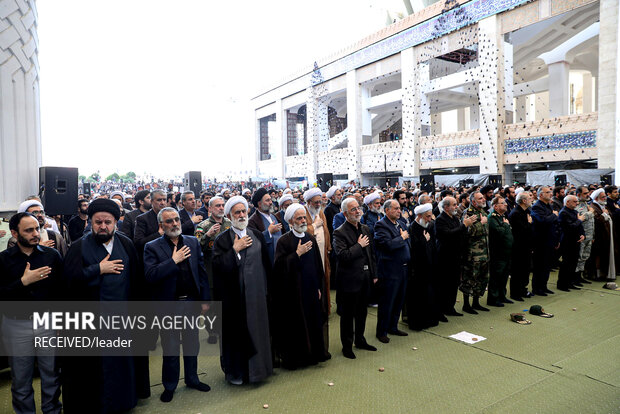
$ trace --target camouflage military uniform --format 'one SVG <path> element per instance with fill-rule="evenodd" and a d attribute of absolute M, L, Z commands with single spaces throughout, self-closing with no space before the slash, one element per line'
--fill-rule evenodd
<path fill-rule="evenodd" d="M 591 255 L 591 251 L 594 234 L 594 212 L 589 212 L 589 205 L 585 202 L 580 201 L 576 208 L 577 213 L 585 217 L 582 223 L 585 231 L 585 239 L 580 245 L 580 251 L 577 265 L 576 272 L 583 272 L 585 268 L 585 264 Z"/>
<path fill-rule="evenodd" d="M 488 239 L 488 223 L 482 224 L 480 220 L 483 216 L 487 217 L 487 213 L 482 209 L 478 209 L 471 206 L 463 214 L 462 219 L 474 215 L 478 216 L 478 220 L 468 227 L 461 284 L 459 288 L 465 295 L 480 297 L 484 295 L 489 279 L 489 262 Z"/>
<path fill-rule="evenodd" d="M 196 226 L 195 235 L 199 241 L 203 252 L 205 266 L 207 273 L 210 287 L 215 296 L 213 289 L 212 253 L 213 245 L 217 236 L 227 230 L 231 227 L 231 221 L 225 217 L 223 217 L 219 232 L 211 237 L 207 236 L 207 232 L 211 229 L 211 227 L 218 223 L 211 216 L 207 219 L 202 221 Z"/>

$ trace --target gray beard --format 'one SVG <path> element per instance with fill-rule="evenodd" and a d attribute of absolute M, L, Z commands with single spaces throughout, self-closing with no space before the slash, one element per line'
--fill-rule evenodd
<path fill-rule="evenodd" d="M 175 238 L 180 236 L 182 232 L 181 228 L 179 228 L 175 230 L 166 230 L 165 233 L 169 238 Z"/>
<path fill-rule="evenodd" d="M 370 209 L 371 212 L 378 214 L 380 214 L 380 208 L 376 208 L 372 207 Z"/>
<path fill-rule="evenodd" d="M 248 224 L 248 223 L 247 219 L 237 219 L 233 218 L 232 220 L 231 218 L 232 226 L 239 230 L 245 230 Z"/>
<path fill-rule="evenodd" d="M 418 222 L 419 225 L 426 229 L 429 225 L 429 221 L 428 223 L 425 219 L 420 218 Z"/>
<path fill-rule="evenodd" d="M 305 233 L 307 230 L 307 224 L 303 225 L 300 225 L 294 224 L 293 227 L 294 230 L 299 233 Z"/>
<path fill-rule="evenodd" d="M 317 215 L 319 213 L 320 209 L 316 209 L 312 206 L 309 205 L 308 208 L 308 210 L 313 217 Z"/>

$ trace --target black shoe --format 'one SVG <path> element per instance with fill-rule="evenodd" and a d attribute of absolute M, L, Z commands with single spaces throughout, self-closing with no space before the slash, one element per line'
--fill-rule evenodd
<path fill-rule="evenodd" d="M 533 292 L 527 291 L 525 295 L 523 297 L 527 299 L 534 297 L 536 295 Z"/>
<path fill-rule="evenodd" d="M 500 302 L 492 301 L 487 301 L 487 305 L 491 306 L 500 307 L 504 307 L 504 304 Z M 479 305 L 478 305 L 478 306 L 482 307 Z M 478 309 L 477 306 L 476 309 Z M 480 310 L 482 310 L 481 308 Z"/>
<path fill-rule="evenodd" d="M 164 390 L 160 397 L 160 400 L 165 403 L 172 401 L 174 392 L 173 390 Z"/>
<path fill-rule="evenodd" d="M 566 292 L 570 292 L 570 289 L 567 287 L 557 287 L 557 291 L 558 290 Z"/>
<path fill-rule="evenodd" d="M 543 296 L 547 296 L 547 292 L 546 294 L 545 291 L 540 290 L 536 290 L 534 291 L 535 295 Z M 532 296 L 534 296 L 533 294 Z"/>
<path fill-rule="evenodd" d="M 593 283 L 583 278 L 581 278 L 578 282 L 581 284 L 591 284 Z"/>
<path fill-rule="evenodd" d="M 463 316 L 463 314 L 458 312 L 453 308 L 453 309 L 445 313 L 443 313 L 447 316 Z"/>
<path fill-rule="evenodd" d="M 448 320 L 443 314 L 439 314 L 438 319 L 441 322 L 449 322 Z"/>
<path fill-rule="evenodd" d="M 190 388 L 198 390 L 202 392 L 207 392 L 211 390 L 211 388 L 208 384 L 200 382 L 196 383 L 198 384 L 186 384 L 188 388 Z"/>
<path fill-rule="evenodd" d="M 583 284 L 579 281 L 577 281 L 573 283 L 574 286 L 583 287 Z"/>
<path fill-rule="evenodd" d="M 510 297 L 513 301 L 522 302 L 525 300 L 521 297 L 512 296 Z"/>
<path fill-rule="evenodd" d="M 364 344 L 355 345 L 357 349 L 359 349 L 371 351 L 377 351 L 377 348 L 367 343 L 362 343 Z M 388 339 L 389 341 L 389 338 Z"/>
<path fill-rule="evenodd" d="M 387 332 L 391 335 L 400 336 L 408 336 L 408 333 L 405 332 L 397 329 L 398 330 Z"/>
<path fill-rule="evenodd" d="M 581 287 L 579 287 L 575 285 L 570 285 L 569 288 L 575 290 L 581 290 Z"/>
<path fill-rule="evenodd" d="M 383 336 L 377 336 L 377 339 L 381 342 L 386 344 L 390 342 L 390 338 L 385 335 Z"/>
<path fill-rule="evenodd" d="M 550 294 L 554 294 L 554 292 L 547 288 L 545 288 L 544 291 L 545 293 Z"/>
<path fill-rule="evenodd" d="M 479 314 L 470 306 L 463 306 L 462 311 L 471 314 Z"/>
<path fill-rule="evenodd" d="M 342 351 L 344 356 L 349 359 L 356 359 L 356 356 L 351 349 L 343 349 L 343 351 Z"/>
<path fill-rule="evenodd" d="M 508 300 L 510 299 L 504 297 L 504 298 L 501 299 L 501 303 L 502 302 L 506 304 L 511 304 L 515 303 L 511 300 Z"/>

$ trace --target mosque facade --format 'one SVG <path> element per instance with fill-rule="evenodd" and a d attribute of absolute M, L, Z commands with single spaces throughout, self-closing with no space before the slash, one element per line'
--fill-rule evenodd
<path fill-rule="evenodd" d="M 611 181 L 619 167 L 620 137 L 618 0 L 488 0 L 466 1 L 447 0 L 435 3 L 330 56 L 310 65 L 252 98 L 256 169 L 258 176 L 314 183 L 326 174 L 335 181 L 355 180 L 364 185 L 409 180 L 417 182 L 422 175 L 434 175 L 435 182 L 453 184 L 462 180 L 499 176 L 503 182 L 549 180 L 566 173 L 570 182 L 575 177 L 597 181 L 599 176 L 610 174 Z"/>

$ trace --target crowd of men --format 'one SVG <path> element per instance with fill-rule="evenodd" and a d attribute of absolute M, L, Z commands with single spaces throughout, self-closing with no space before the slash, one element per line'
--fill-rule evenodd
<path fill-rule="evenodd" d="M 6 251 L 0 253 L 0 299 L 33 301 L 63 298 L 100 301 L 156 300 L 201 303 L 205 312 L 209 300 L 221 301 L 224 318 L 220 337 L 210 331 L 209 343 L 220 341 L 221 365 L 226 380 L 232 385 L 259 382 L 272 374 L 274 367 L 296 369 L 330 360 L 328 318 L 333 309 L 330 291 L 335 290 L 343 356 L 355 360 L 355 350 L 377 351 L 365 336 L 367 307 L 379 307 L 374 338 L 386 345 L 392 336 L 408 336 L 399 327 L 401 317 L 411 330 L 423 330 L 464 315 L 455 308 L 459 289 L 463 297 L 461 311 L 473 315 L 490 310 L 480 302 L 487 292 L 486 306 L 499 307 L 535 296 L 550 296 L 549 273 L 559 266 L 557 290 L 577 290 L 593 281 L 602 281 L 608 289 L 616 289 L 616 264 L 619 258 L 620 209 L 617 186 L 568 186 L 564 187 L 528 186 L 442 188 L 432 192 L 417 188 L 332 187 L 323 193 L 317 186 L 307 189 L 221 188 L 196 195 L 190 191 L 174 194 L 160 189 L 80 197 L 73 217 L 47 216 L 40 199 L 34 196 L 23 202 L 9 223 L 12 238 Z M 42 412 L 123 412 L 150 395 L 148 357 L 72 357 L 57 361 L 54 355 L 32 352 L 30 356 L 10 356 L 13 406 L 16 412 L 35 412 L 32 382 L 35 358 L 41 372 Z M 163 403 L 172 400 L 180 378 L 180 349 L 183 345 L 184 379 L 188 387 L 204 392 L 211 390 L 197 375 L 198 332 L 190 330 L 160 333 L 164 353 L 162 369 Z M 31 346 L 33 336 L 54 336 L 54 331 L 33 331 L 28 316 L 17 313 L 3 315 L 2 332 L 6 348 Z M 63 406 L 58 402 L 62 386 Z"/>

